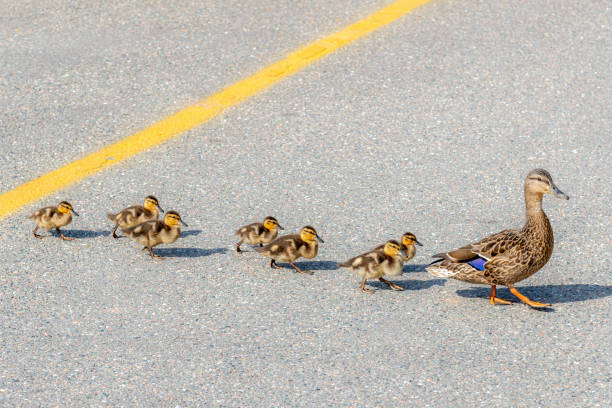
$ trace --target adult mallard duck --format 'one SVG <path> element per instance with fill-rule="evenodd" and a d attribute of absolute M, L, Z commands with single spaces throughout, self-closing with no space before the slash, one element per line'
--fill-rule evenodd
<path fill-rule="evenodd" d="M 528 174 L 524 186 L 526 210 L 526 220 L 524 226 L 520 229 L 505 230 L 455 250 L 434 255 L 433 258 L 440 258 L 425 269 L 435 276 L 452 278 L 472 283 L 491 285 L 490 300 L 491 304 L 500 303 L 509 304 L 509 301 L 496 297 L 496 285 L 503 285 L 508 287 L 512 293 L 525 303 L 532 307 L 547 307 L 551 304 L 532 301 L 518 291 L 513 285 L 527 278 L 542 268 L 552 255 L 554 243 L 553 232 L 550 222 L 542 209 L 543 194 L 553 194 L 556 198 L 569 199 L 554 183 L 549 172 L 543 169 L 535 169 Z"/>
<path fill-rule="evenodd" d="M 294 261 L 300 257 L 311 259 L 317 255 L 318 251 L 318 241 L 324 243 L 313 227 L 306 226 L 301 229 L 300 234 L 293 234 L 282 236 L 260 248 L 256 248 L 256 252 L 271 258 L 270 267 L 276 269 L 280 268 L 276 262 L 288 262 L 297 272 L 309 274 L 314 274 L 310 271 L 302 270 L 294 264 Z"/>
<path fill-rule="evenodd" d="M 107 213 L 108 218 L 115 223 L 112 233 L 113 238 L 117 239 L 116 231 L 119 227 L 123 229 L 132 227 L 148 221 L 158 220 L 159 211 L 163 212 L 156 197 L 150 195 L 145 198 L 142 206 L 137 205 L 128 207 L 115 214 Z"/>
<path fill-rule="evenodd" d="M 395 277 L 401 275 L 403 267 L 403 258 L 400 253 L 400 244 L 394 240 L 389 240 L 382 246 L 352 258 L 342 263 L 338 263 L 338 266 L 351 269 L 355 273 L 362 278 L 361 291 L 367 293 L 373 292 L 373 290 L 365 288 L 367 279 L 378 279 L 394 290 L 404 290 L 401 286 L 395 284 L 383 278 L 383 276 Z"/>
<path fill-rule="evenodd" d="M 236 252 L 239 253 L 243 251 L 240 248 L 241 244 L 245 242 L 248 244 L 254 245 L 259 244 L 260 248 L 264 243 L 268 243 L 275 239 L 278 235 L 278 231 L 284 229 L 273 216 L 269 216 L 265 218 L 263 222 L 258 222 L 246 225 L 241 227 L 236 231 L 236 235 L 242 239 L 236 244 Z"/>
<path fill-rule="evenodd" d="M 71 204 L 66 201 L 62 201 L 56 207 L 54 206 L 45 207 L 38 210 L 28 218 L 36 223 L 36 227 L 33 231 L 33 236 L 39 239 L 43 237 L 36 232 L 40 227 L 48 230 L 55 228 L 62 240 L 72 240 L 73 238 L 64 236 L 60 228 L 69 224 L 72 220 L 72 214 L 79 216 L 79 215 L 73 208 Z"/>

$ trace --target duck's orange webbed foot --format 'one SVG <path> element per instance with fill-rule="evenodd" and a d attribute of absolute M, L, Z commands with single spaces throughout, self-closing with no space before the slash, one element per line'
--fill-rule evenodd
<path fill-rule="evenodd" d="M 522 294 L 514 287 L 509 287 L 510 291 L 523 302 L 532 307 L 537 308 L 549 307 L 552 306 L 551 304 L 543 303 L 531 300 Z"/>

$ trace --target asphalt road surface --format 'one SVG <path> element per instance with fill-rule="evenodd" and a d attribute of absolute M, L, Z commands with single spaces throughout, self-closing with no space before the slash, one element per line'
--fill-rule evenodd
<path fill-rule="evenodd" d="M 185 134 L 39 201 L 0 221 L 0 406 L 166 406 L 334 406 L 379 407 L 415 406 L 610 407 L 611 393 L 612 212 L 610 208 L 612 165 L 611 9 L 609 1 L 431 1 L 399 20 L 351 44 Z M 0 111 L 2 192 L 8 190 L 149 125 L 284 57 L 288 52 L 361 19 L 391 2 L 369 0 L 177 2 L 3 2 L 0 20 Z M 423 270 L 432 255 L 506 228 L 520 227 L 524 218 L 522 190 L 524 176 L 534 167 L 547 168 L 570 201 L 545 197 L 544 206 L 555 231 L 555 251 L 547 266 L 517 287 L 532 299 L 554 304 L 541 311 L 519 304 L 491 306 L 486 297 L 490 288 L 430 276 Z M 298 262 L 314 276 L 269 269 L 267 259 L 251 251 L 238 255 L 233 251 L 237 227 L 273 214 L 290 233 L 312 224 L 325 241 L 316 259 Z M 155 262 L 126 237 L 114 242 L 105 214 L 139 202 L 154 193 L 164 208 L 177 210 L 189 225 L 175 244 L 157 247 L 166 260 Z M 396 293 L 373 281 L 374 294 L 360 293 L 358 278 L 335 264 L 409 230 L 424 244 L 396 282 L 406 290 Z M 37 208 L 64 200 L 70 201 L 81 215 L 64 230 L 74 241 L 32 238 L 33 223 L 25 218 Z M 498 295 L 513 297 L 505 287 Z"/>

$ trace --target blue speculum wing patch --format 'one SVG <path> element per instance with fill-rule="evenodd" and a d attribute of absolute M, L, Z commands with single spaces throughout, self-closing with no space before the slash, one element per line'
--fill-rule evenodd
<path fill-rule="evenodd" d="M 470 265 L 476 269 L 482 271 L 484 271 L 485 268 L 484 265 L 487 261 L 484 259 L 479 257 L 477 258 L 476 258 L 467 262 Z"/>

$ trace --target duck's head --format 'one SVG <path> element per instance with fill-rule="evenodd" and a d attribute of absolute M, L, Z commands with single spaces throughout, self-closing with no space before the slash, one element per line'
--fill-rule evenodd
<path fill-rule="evenodd" d="M 151 211 L 156 208 L 158 208 L 160 212 L 164 212 L 164 211 L 160 206 L 158 201 L 156 197 L 150 195 L 145 198 L 143 207 Z"/>
<path fill-rule="evenodd" d="M 395 240 L 390 240 L 385 243 L 384 248 L 384 250 L 383 248 L 384 253 L 390 256 L 395 256 L 399 253 L 400 249 L 400 244 Z"/>
<path fill-rule="evenodd" d="M 318 235 L 316 231 L 313 227 L 309 226 L 306 226 L 301 229 L 300 236 L 300 238 L 304 241 L 310 243 L 314 242 L 317 240 L 322 243 L 324 243 L 324 241 Z"/>
<path fill-rule="evenodd" d="M 59 212 L 65 214 L 72 213 L 77 216 L 79 216 L 79 214 L 75 211 L 74 210 L 71 204 L 66 201 L 63 201 L 59 203 L 57 207 Z"/>
<path fill-rule="evenodd" d="M 525 183 L 525 192 L 528 193 L 541 194 L 553 194 L 555 197 L 568 200 L 569 196 L 564 193 L 555 185 L 549 172 L 543 169 L 533 169 L 527 176 Z"/>
<path fill-rule="evenodd" d="M 279 225 L 278 221 L 273 217 L 269 216 L 265 218 L 263 223 L 264 227 L 268 230 L 273 230 L 277 229 L 284 230 L 284 228 L 283 227 Z"/>
<path fill-rule="evenodd" d="M 415 235 L 409 232 L 407 232 L 403 234 L 401 239 L 402 243 L 405 247 L 408 247 L 415 244 L 419 246 L 423 246 L 422 245 L 417 239 Z"/>
<path fill-rule="evenodd" d="M 173 227 L 179 224 L 179 222 L 185 226 L 187 226 L 187 225 L 181 218 L 179 214 L 175 211 L 172 211 L 172 210 L 167 212 L 164 218 L 164 223 L 169 226 Z"/>

